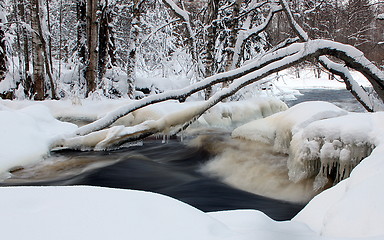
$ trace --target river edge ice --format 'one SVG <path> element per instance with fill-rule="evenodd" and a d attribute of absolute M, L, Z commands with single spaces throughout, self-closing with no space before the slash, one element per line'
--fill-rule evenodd
<path fill-rule="evenodd" d="M 372 114 L 340 114 L 343 116 L 348 115 L 349 119 L 332 121 L 335 115 L 326 122 L 314 121 L 307 125 L 317 124 L 318 128 L 332 126 L 336 129 L 342 130 L 343 123 L 348 122 L 348 126 L 356 126 L 356 135 L 361 131 L 366 133 L 369 138 L 376 146 L 371 155 L 353 170 L 350 177 L 314 198 L 292 221 L 282 222 L 275 222 L 260 212 L 251 210 L 226 211 L 206 214 L 174 199 L 151 193 L 135 191 L 89 187 L 9 187 L 0 189 L 0 204 L 4 217 L 0 221 L 1 225 L 4 230 L 2 235 L 7 238 L 27 239 L 125 239 L 129 237 L 137 239 L 308 239 L 384 239 L 384 225 L 382 225 L 384 192 L 381 187 L 384 182 L 384 164 L 382 158 L 384 151 L 384 129 L 380 124 L 384 121 L 382 113 Z M 14 138 L 16 142 L 16 146 L 20 146 L 19 138 L 25 140 L 23 144 L 26 148 L 25 154 L 29 155 L 27 148 L 38 158 L 45 154 L 53 137 L 57 137 L 50 134 L 65 134 L 73 131 L 77 126 L 55 120 L 45 106 L 26 106 L 31 103 L 21 103 L 12 109 L 9 102 L 4 102 L 1 112 L 3 116 L 2 132 L 7 130 L 13 136 L 3 135 L 0 151 L 11 156 L 17 153 L 10 146 Z M 13 166 L 7 165 L 4 169 L 34 161 L 30 159 Z M 297 121 L 302 119 L 300 114 L 292 113 Z M 93 108 L 100 110 L 101 106 L 97 104 Z M 223 125 L 229 119 L 223 118 Z M 33 136 L 29 140 L 23 136 Z M 131 231 L 127 226 L 133 226 Z M 361 115 L 368 116 L 361 119 Z M 72 103 L 67 103 L 70 108 Z M 371 124 L 367 124 L 367 118 Z M 365 126 L 362 130 L 359 126 Z M 292 132 L 294 128 L 288 128 Z"/>

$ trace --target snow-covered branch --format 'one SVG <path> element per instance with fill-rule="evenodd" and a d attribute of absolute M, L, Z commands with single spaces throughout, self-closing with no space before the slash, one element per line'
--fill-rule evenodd
<path fill-rule="evenodd" d="M 234 52 L 234 57 L 231 69 L 234 69 L 238 64 L 240 60 L 240 56 L 244 53 L 244 48 L 247 41 L 249 39 L 254 36 L 256 36 L 266 29 L 271 22 L 273 18 L 274 15 L 282 10 L 282 8 L 277 6 L 272 5 L 270 10 L 264 22 L 257 26 L 253 28 L 249 29 L 248 26 L 244 26 L 242 30 L 239 31 L 237 37 Z M 246 21 L 245 24 L 249 25 L 251 25 L 247 23 L 250 21 Z M 246 28 L 244 31 L 244 27 Z"/>
<path fill-rule="evenodd" d="M 90 142 L 95 146 L 100 143 L 104 148 L 106 142 L 115 144 L 129 141 L 136 140 L 167 129 L 174 126 L 187 125 L 217 103 L 235 93 L 245 86 L 255 82 L 260 81 L 272 74 L 290 67 L 306 60 L 324 55 L 331 55 L 337 57 L 346 62 L 346 65 L 351 67 L 362 73 L 376 86 L 384 86 L 384 74 L 367 60 L 361 52 L 352 46 L 347 45 L 327 40 L 311 40 L 304 43 L 296 43 L 266 55 L 256 61 L 235 70 L 225 73 L 216 75 L 182 89 L 150 96 L 118 109 L 108 114 L 102 118 L 92 123 L 78 129 L 75 134 L 66 141 L 58 141 L 55 146 L 65 145 L 63 142 L 72 146 L 77 141 L 89 143 Z M 146 122 L 140 125 L 126 128 L 122 127 L 118 129 L 116 127 L 108 130 L 101 130 L 109 126 L 121 117 L 126 115 L 133 111 L 151 104 L 171 99 L 185 98 L 196 92 L 204 89 L 209 86 L 229 80 L 233 80 L 229 87 L 221 90 L 208 99 L 205 104 L 200 106 L 191 112 L 168 117 L 155 121 Z"/>
<path fill-rule="evenodd" d="M 186 26 L 189 36 L 191 43 L 191 50 L 192 58 L 195 63 L 196 72 L 198 73 L 200 72 L 196 63 L 200 62 L 199 61 L 198 59 L 199 57 L 197 53 L 196 34 L 197 33 L 193 30 L 190 18 L 190 13 L 185 10 L 181 9 L 173 0 L 163 0 L 163 3 L 167 6 L 180 18 L 181 18 Z"/>
<path fill-rule="evenodd" d="M 382 104 L 377 104 L 381 101 L 373 96 L 370 97 L 366 91 L 356 82 L 348 69 L 344 65 L 336 63 L 331 60 L 325 56 L 318 57 L 318 59 L 322 66 L 332 73 L 337 75 L 341 77 L 346 85 L 346 87 L 353 95 L 362 105 L 367 111 L 371 112 L 380 111 L 384 110 Z"/>
<path fill-rule="evenodd" d="M 371 111 L 382 110 L 382 104 L 376 104 L 381 101 L 373 97 L 373 99 L 370 98 L 365 90 L 360 87 L 353 78 L 350 72 L 344 65 L 335 63 L 325 56 L 322 56 L 318 59 L 322 66 L 332 73 L 338 75 L 345 81 L 346 87 L 352 94 L 364 107 L 367 111 Z M 307 34 L 295 20 L 292 14 L 286 1 L 284 0 L 279 0 L 286 14 L 288 19 L 291 26 L 298 36 L 302 41 L 308 41 L 309 39 Z M 378 86 L 374 87 L 377 92 L 382 94 L 383 90 L 383 84 Z M 384 100 L 383 95 L 381 95 L 381 99 Z M 375 80 L 373 82 L 369 81 L 374 85 Z"/>
<path fill-rule="evenodd" d="M 309 40 L 309 36 L 308 35 L 295 20 L 287 2 L 284 0 L 280 0 L 280 3 L 283 8 L 285 13 L 286 13 L 289 23 L 290 24 L 292 28 L 300 38 L 303 41 L 307 41 Z"/>

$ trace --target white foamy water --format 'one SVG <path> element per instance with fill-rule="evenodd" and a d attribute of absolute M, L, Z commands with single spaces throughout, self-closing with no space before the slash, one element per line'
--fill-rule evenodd
<path fill-rule="evenodd" d="M 210 136 L 199 136 L 192 144 L 203 146 L 212 153 L 217 155 L 207 163 L 202 166 L 201 171 L 211 176 L 217 177 L 222 181 L 234 187 L 253 193 L 276 199 L 293 202 L 302 203 L 307 202 L 315 196 L 318 192 L 313 190 L 313 183 L 314 179 L 308 179 L 295 183 L 289 180 L 287 167 L 288 155 L 274 151 L 272 145 L 263 143 L 239 139 L 233 139 L 229 137 L 220 139 Z"/>

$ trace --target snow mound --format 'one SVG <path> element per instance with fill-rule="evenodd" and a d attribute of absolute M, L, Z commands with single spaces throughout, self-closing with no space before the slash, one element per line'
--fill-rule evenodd
<path fill-rule="evenodd" d="M 178 239 L 223 239 L 233 234 L 225 225 L 197 209 L 169 197 L 153 193 L 136 191 L 89 187 L 20 187 L 16 188 L 1 188 L 0 208 L 3 216 L 8 216 L 0 220 L 3 238 L 22 239 L 56 240 L 81 239 L 162 239 L 167 240 Z"/>
<path fill-rule="evenodd" d="M 284 153 L 289 153 L 292 136 L 301 129 L 308 125 L 312 122 L 323 119 L 345 115 L 347 114 L 347 112 L 328 102 L 306 102 L 294 106 L 285 111 L 278 113 L 266 118 L 256 120 L 248 123 L 237 128 L 233 131 L 232 136 L 254 141 L 259 141 L 273 145 L 275 150 Z"/>
<path fill-rule="evenodd" d="M 4 177 L 8 177 L 3 174 L 13 168 L 29 164 L 43 159 L 50 151 L 49 146 L 53 140 L 61 135 L 74 131 L 77 127 L 73 124 L 61 122 L 52 117 L 52 116 L 47 108 L 41 105 L 35 105 L 17 110 L 10 110 L 3 107 L 0 111 L 0 126 L 1 128 L 0 143 L 1 148 L 0 153 L 0 173 Z"/>
<path fill-rule="evenodd" d="M 210 126 L 217 127 L 236 127 L 241 125 L 252 120 L 266 117 L 278 112 L 288 109 L 287 105 L 280 100 L 276 98 L 268 97 L 259 97 L 243 101 L 231 102 L 222 102 L 216 105 L 206 112 L 199 120 L 200 123 L 206 123 Z"/>
<path fill-rule="evenodd" d="M 383 159 L 384 153 L 384 126 L 383 128 L 384 115 L 383 111 L 378 113 L 366 114 L 370 117 L 355 116 L 354 122 L 357 130 L 362 125 L 361 133 L 365 130 L 367 131 L 363 136 L 369 135 L 376 147 L 369 156 L 353 169 L 349 178 L 345 179 L 335 186 L 325 191 L 313 199 L 292 221 L 305 223 L 312 229 L 319 234 L 324 236 L 357 238 L 360 237 L 376 237 L 381 240 L 384 235 L 384 227 L 383 223 L 384 209 L 383 205 L 384 199 L 384 191 L 382 186 L 384 182 L 384 163 Z M 366 127 L 370 125 L 370 131 Z M 359 117 L 361 121 L 357 121 Z"/>

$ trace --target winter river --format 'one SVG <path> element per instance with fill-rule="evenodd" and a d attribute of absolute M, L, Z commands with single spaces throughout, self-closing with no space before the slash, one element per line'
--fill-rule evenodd
<path fill-rule="evenodd" d="M 150 191 L 171 196 L 204 211 L 213 211 L 235 209 L 259 209 L 275 220 L 284 220 L 291 219 L 315 193 L 308 193 L 307 189 L 310 184 L 292 185 L 287 178 L 286 155 L 273 152 L 268 146 L 253 146 L 249 142 L 230 139 L 230 132 L 216 131 L 212 129 L 206 129 L 195 136 L 189 137 L 182 142 L 177 139 L 171 139 L 166 143 L 162 143 L 162 139 L 151 139 L 132 147 L 108 152 L 94 152 L 60 151 L 54 152 L 50 158 L 37 166 L 26 169 L 17 169 L 13 172 L 13 176 L 1 185 L 89 185 Z M 347 90 L 311 90 L 307 89 L 299 91 L 304 95 L 297 96 L 297 100 L 286 102 L 290 106 L 305 101 L 319 100 L 332 102 L 349 111 L 364 111 Z"/>

